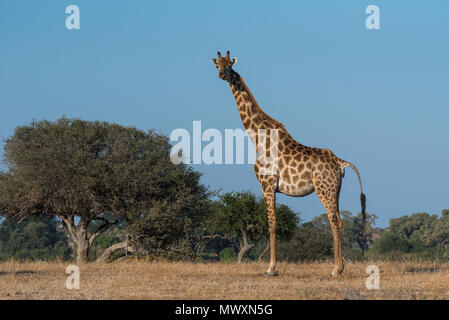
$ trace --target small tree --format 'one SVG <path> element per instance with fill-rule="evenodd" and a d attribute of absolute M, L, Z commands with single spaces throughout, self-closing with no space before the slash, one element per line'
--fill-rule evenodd
<path fill-rule="evenodd" d="M 373 243 L 373 236 L 374 232 L 373 227 L 377 218 L 377 216 L 373 214 L 367 214 L 365 228 L 363 224 L 363 219 L 361 213 L 359 213 L 355 216 L 352 216 L 350 212 L 347 212 L 343 219 L 343 229 L 344 237 L 347 242 L 349 247 L 355 246 L 361 249 L 362 257 L 365 255 L 365 251 L 369 245 Z"/>
<path fill-rule="evenodd" d="M 221 196 L 220 199 L 217 213 L 214 219 L 217 231 L 225 234 L 229 237 L 234 237 L 238 242 L 238 251 L 237 262 L 241 263 L 246 253 L 259 241 L 266 241 L 268 236 L 267 213 L 266 207 L 264 201 L 253 194 L 249 192 L 238 192 L 236 193 L 227 193 Z M 284 239 L 291 236 L 298 222 L 298 216 L 286 206 L 279 206 L 277 217 L 277 236 Z"/>

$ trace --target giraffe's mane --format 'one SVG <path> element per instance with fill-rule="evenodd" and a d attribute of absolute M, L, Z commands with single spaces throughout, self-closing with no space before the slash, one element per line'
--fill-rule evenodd
<path fill-rule="evenodd" d="M 249 89 L 244 81 L 240 75 L 239 74 L 239 79 L 244 89 L 247 93 L 249 97 L 249 98 L 256 108 L 260 113 L 264 119 L 275 124 L 276 126 L 285 131 L 286 134 L 291 137 L 291 136 L 285 127 L 284 124 L 276 120 L 264 112 L 260 107 Z"/>

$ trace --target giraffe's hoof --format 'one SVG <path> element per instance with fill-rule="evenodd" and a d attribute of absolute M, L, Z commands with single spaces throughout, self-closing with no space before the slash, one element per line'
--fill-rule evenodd
<path fill-rule="evenodd" d="M 337 278 L 341 275 L 343 271 L 343 267 L 337 269 L 336 270 L 335 268 L 331 274 L 332 279 L 333 278 Z"/>
<path fill-rule="evenodd" d="M 278 274 L 278 272 L 274 271 L 267 271 L 263 274 L 266 276 L 277 276 Z"/>
<path fill-rule="evenodd" d="M 330 276 L 332 278 L 337 278 L 342 274 L 337 272 L 336 272 L 332 272 Z"/>

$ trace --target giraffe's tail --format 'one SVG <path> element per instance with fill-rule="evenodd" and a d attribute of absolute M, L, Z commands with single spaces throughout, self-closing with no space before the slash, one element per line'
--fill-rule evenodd
<path fill-rule="evenodd" d="M 363 187 L 360 175 L 358 170 L 352 163 L 345 161 L 341 160 L 341 168 L 344 169 L 345 167 L 349 167 L 353 169 L 357 175 L 359 182 L 361 190 L 361 192 L 360 198 L 361 204 L 362 224 L 364 232 L 366 231 L 366 197 L 363 191 Z"/>

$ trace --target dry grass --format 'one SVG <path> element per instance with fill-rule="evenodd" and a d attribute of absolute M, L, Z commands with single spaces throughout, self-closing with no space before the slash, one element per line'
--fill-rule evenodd
<path fill-rule="evenodd" d="M 176 263 L 133 261 L 110 263 L 91 263 L 80 266 L 80 290 L 69 290 L 64 286 L 68 275 L 64 272 L 69 263 L 18 263 L 10 262 L 0 263 L 0 299 L 449 299 L 449 265 L 432 263 L 386 262 L 356 263 L 347 264 L 344 273 L 340 278 L 335 279 L 328 277 L 332 268 L 331 263 L 308 263 L 302 264 L 278 263 L 279 277 L 267 277 L 262 274 L 267 267 L 266 263 L 227 264 L 223 263 Z M 365 283 L 367 276 L 364 269 L 371 264 L 376 264 L 380 269 L 380 290 L 366 290 Z"/>

